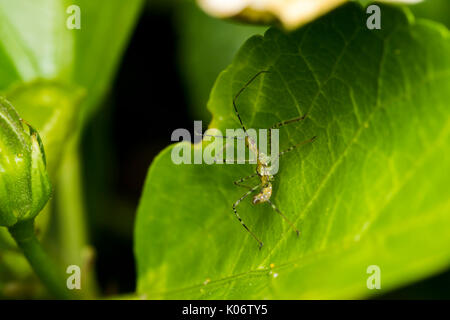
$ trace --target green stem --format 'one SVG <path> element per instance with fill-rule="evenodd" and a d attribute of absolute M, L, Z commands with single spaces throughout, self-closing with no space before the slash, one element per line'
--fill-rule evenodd
<path fill-rule="evenodd" d="M 29 220 L 20 222 L 9 228 L 9 231 L 23 252 L 35 272 L 47 288 L 51 294 L 60 299 L 68 299 L 72 296 L 66 285 L 66 282 L 60 269 L 59 271 L 49 257 L 44 251 L 41 245 L 37 239 L 34 230 L 34 220 Z"/>
<path fill-rule="evenodd" d="M 65 263 L 83 265 L 82 252 L 87 243 L 87 233 L 84 212 L 84 201 L 82 191 L 81 171 L 78 150 L 78 139 L 73 139 L 68 144 L 65 150 L 65 154 L 62 163 L 61 162 L 57 184 L 58 188 L 55 192 L 58 209 L 58 228 L 61 235 L 60 244 Z"/>
<path fill-rule="evenodd" d="M 85 213 L 82 180 L 82 172 L 81 163 L 79 152 L 79 136 L 77 135 L 71 139 L 66 148 L 62 162 L 60 166 L 57 186 L 59 186 L 55 193 L 56 197 L 58 229 L 60 234 L 59 240 L 61 257 L 64 263 L 70 265 L 78 265 L 84 270 L 82 279 L 83 297 L 89 299 L 94 298 L 97 294 L 97 286 L 91 258 L 89 253 L 93 250 L 88 244 L 88 236 Z"/>

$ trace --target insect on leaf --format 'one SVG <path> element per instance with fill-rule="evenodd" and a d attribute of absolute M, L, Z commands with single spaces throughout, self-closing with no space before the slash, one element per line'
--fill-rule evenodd
<path fill-rule="evenodd" d="M 248 200 L 240 209 L 240 215 L 265 244 L 261 250 L 233 216 L 232 205 L 246 190 L 233 185 L 233 181 L 255 172 L 252 165 L 174 165 L 171 160 L 171 145 L 154 160 L 149 170 L 138 211 L 135 238 L 135 250 L 138 266 L 138 292 L 149 298 L 261 299 L 266 298 L 360 298 L 390 290 L 446 269 L 450 260 L 450 197 L 448 185 L 450 178 L 450 39 L 447 29 L 437 24 L 414 19 L 409 13 L 396 8 L 380 5 L 383 15 L 382 30 L 368 30 L 365 23 L 367 16 L 360 5 L 348 4 L 292 33 L 271 29 L 262 37 L 253 37 L 246 42 L 231 65 L 218 77 L 208 105 L 214 119 L 209 126 L 223 130 L 240 127 L 231 105 L 233 96 L 249 78 L 261 70 L 272 71 L 254 82 L 239 98 L 238 107 L 244 123 L 250 128 L 267 128 L 277 122 L 308 113 L 306 121 L 280 129 L 280 150 L 316 135 L 317 140 L 283 157 L 274 185 L 272 200 L 287 217 L 295 223 L 301 233 L 299 238 L 268 204 L 252 206 Z M 368 266 L 379 266 L 381 281 L 381 290 L 368 290 Z"/>

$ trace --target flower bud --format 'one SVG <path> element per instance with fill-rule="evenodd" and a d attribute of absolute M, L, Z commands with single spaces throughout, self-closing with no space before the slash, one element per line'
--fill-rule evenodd
<path fill-rule="evenodd" d="M 9 227 L 19 222 L 32 219 L 41 211 L 51 196 L 51 185 L 47 173 L 45 155 L 41 140 L 37 132 L 29 125 L 23 121 L 10 103 L 5 99 L 0 96 L 0 226 L 5 226 Z"/>

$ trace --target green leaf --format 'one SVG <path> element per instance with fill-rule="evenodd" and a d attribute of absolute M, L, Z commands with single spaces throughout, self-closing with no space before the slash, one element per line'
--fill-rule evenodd
<path fill-rule="evenodd" d="M 149 170 L 138 211 L 135 238 L 135 250 L 138 267 L 138 291 L 150 298 L 217 298 L 221 299 L 304 298 L 359 298 L 386 291 L 430 275 L 448 267 L 450 260 L 450 195 L 448 185 L 450 178 L 450 45 L 448 31 L 442 26 L 426 21 L 415 21 L 408 12 L 382 5 L 382 30 L 366 29 L 366 15 L 359 5 L 348 4 L 289 35 L 273 28 L 262 37 L 253 37 L 246 42 L 232 64 L 218 77 L 208 105 L 214 117 L 211 126 L 221 129 L 240 127 L 232 108 L 232 98 L 248 79 L 261 70 L 271 70 L 253 83 L 239 98 L 238 106 L 245 125 L 252 128 L 268 128 L 274 123 L 308 113 L 305 122 L 280 129 L 280 149 L 316 135 L 318 140 L 282 157 L 274 186 L 273 201 L 301 232 L 299 239 L 285 222 L 266 204 L 252 205 L 247 201 L 237 208 L 246 223 L 265 243 L 259 251 L 257 244 L 233 216 L 232 205 L 246 190 L 233 185 L 233 181 L 253 173 L 253 165 L 174 165 L 171 160 L 172 146 L 163 151 L 154 161 Z M 381 269 L 381 290 L 369 290 L 367 268 L 375 264 Z"/>
<path fill-rule="evenodd" d="M 63 156 L 73 144 L 69 142 L 74 135 L 80 133 L 82 126 L 99 107 L 113 80 L 115 71 L 144 1 L 140 0 L 123 1 L 119 0 L 13 0 L 0 0 L 0 87 L 1 93 L 11 100 L 22 118 L 35 127 L 40 132 L 48 158 L 48 166 L 51 179 L 57 189 L 61 192 L 61 186 L 70 190 L 70 198 L 75 203 L 64 203 L 64 213 L 68 215 L 57 219 L 68 225 L 68 229 L 60 232 L 64 241 L 52 239 L 48 241 L 58 243 L 64 254 L 75 256 L 70 263 L 75 263 L 81 255 L 78 249 L 85 246 L 82 218 L 75 216 L 82 204 L 76 196 L 76 189 L 65 180 L 59 184 L 54 177 Z M 66 20 L 72 15 L 66 11 L 70 5 L 79 5 L 81 12 L 81 29 L 70 30 L 66 26 Z M 0 247 L 11 248 L 12 240 L 6 230 L 0 229 Z M 61 171 L 65 174 L 76 176 L 72 164 Z M 45 230 L 46 221 L 37 222 L 42 235 Z M 0 254 L 0 262 L 5 261 L 6 253 L 4 249 Z M 37 219 L 46 219 L 49 214 L 40 214 Z M 70 250 L 64 250 L 70 246 L 65 246 L 65 242 L 71 242 Z M 83 103 L 79 106 L 83 93 L 84 97 Z M 0 283 L 2 269 L 0 264 Z M 77 158 L 72 155 L 69 159 Z M 74 241 L 80 246 L 73 245 Z"/>
<path fill-rule="evenodd" d="M 450 15 L 447 13 L 450 12 L 450 2 L 446 0 L 437 0 L 431 1 L 427 0 L 420 3 L 411 7 L 411 10 L 416 17 L 431 19 L 444 24 L 448 29 L 450 26 Z"/>
<path fill-rule="evenodd" d="M 1 67 L 0 72 L 0 87 L 4 88 L 17 81 L 28 81 L 40 77 L 48 78 L 67 77 L 72 73 L 72 61 L 74 57 L 74 45 L 73 32 L 65 27 L 65 21 L 68 16 L 65 12 L 67 6 L 69 6 L 69 1 L 51 0 L 38 0 L 34 1 L 18 0 L 14 1 L 0 0 L 0 63 Z"/>
<path fill-rule="evenodd" d="M 143 4 L 143 0 L 133 0 L 125 2 L 120 0 L 101 0 L 97 1 L 83 0 L 37 0 L 33 1 L 23 0 L 10 1 L 6 0 L 0 0 L 0 89 L 4 89 L 14 83 L 32 81 L 39 78 L 56 79 L 63 82 L 74 83 L 88 90 L 88 95 L 79 115 L 84 122 L 99 105 L 100 100 L 105 94 L 113 78 L 115 70 L 137 17 Z M 80 7 L 81 29 L 70 30 L 66 26 L 66 21 L 71 15 L 65 11 L 71 5 L 76 5 Z"/>

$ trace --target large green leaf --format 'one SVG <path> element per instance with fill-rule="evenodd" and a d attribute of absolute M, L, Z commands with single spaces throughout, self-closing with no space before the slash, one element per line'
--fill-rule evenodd
<path fill-rule="evenodd" d="M 449 16 L 450 8 L 450 1 L 444 0 L 435 0 L 431 1 L 427 0 L 418 4 L 410 7 L 415 16 L 434 20 L 442 23 L 448 27 L 450 26 L 450 14 Z"/>
<path fill-rule="evenodd" d="M 233 216 L 232 203 L 246 191 L 233 185 L 233 181 L 252 173 L 255 168 L 246 165 L 174 165 L 171 160 L 172 146 L 163 151 L 154 161 L 149 170 L 138 211 L 135 238 L 135 250 L 138 266 L 138 291 L 150 298 L 337 298 L 363 297 L 391 289 L 445 269 L 450 264 L 450 195 L 448 186 L 450 179 L 450 43 L 447 28 L 427 21 L 415 21 L 409 13 L 382 5 L 382 30 L 366 29 L 366 15 L 359 5 L 348 4 L 291 34 L 271 29 L 262 37 L 253 37 L 243 46 L 231 66 L 219 76 L 210 98 L 209 107 L 214 117 L 211 126 L 221 129 L 240 127 L 232 109 L 232 97 L 248 79 L 261 70 L 271 70 L 247 88 L 238 102 L 242 118 L 249 128 L 266 128 L 278 121 L 309 113 L 305 122 L 280 129 L 280 149 L 316 135 L 317 140 L 283 157 L 275 182 L 273 200 L 286 216 L 295 222 L 301 233 L 299 238 L 267 204 L 253 206 L 247 202 L 238 207 L 245 222 L 265 242 L 262 250 Z M 381 271 L 381 290 L 369 290 L 366 285 L 369 265 L 378 265 Z"/>
<path fill-rule="evenodd" d="M 115 69 L 143 2 L 142 0 L 133 0 L 126 3 L 119 0 L 103 0 L 99 1 L 79 0 L 74 1 L 64 0 L 38 0 L 34 1 L 22 0 L 13 1 L 7 0 L 0 0 L 0 86 L 1 94 L 8 96 L 22 117 L 38 129 L 41 133 L 48 153 L 60 155 L 63 144 L 68 140 L 67 132 L 75 130 L 73 124 L 78 118 L 85 120 L 99 104 L 113 78 Z M 79 5 L 80 11 L 81 29 L 70 30 L 66 26 L 66 21 L 72 14 L 66 10 L 72 5 Z M 50 167 L 59 161 L 59 157 L 50 157 Z M 81 96 L 84 103 L 80 108 Z"/>
<path fill-rule="evenodd" d="M 72 62 L 74 58 L 74 32 L 65 28 L 67 16 L 66 9 L 71 3 L 65 0 L 40 0 L 34 1 L 18 0 L 14 1 L 0 0 L 0 66 L 0 87 L 4 88 L 15 82 L 27 81 L 39 78 L 67 78 L 72 72 Z"/>

